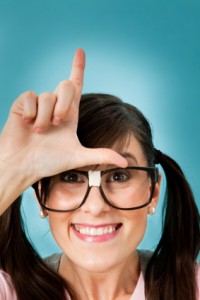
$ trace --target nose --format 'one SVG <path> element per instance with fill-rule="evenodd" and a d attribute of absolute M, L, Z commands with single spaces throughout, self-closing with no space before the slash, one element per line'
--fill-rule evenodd
<path fill-rule="evenodd" d="M 91 187 L 91 188 L 87 198 L 84 204 L 82 205 L 80 209 L 85 212 L 89 213 L 95 216 L 97 216 L 103 213 L 110 211 L 111 207 L 105 203 L 104 199 L 103 199 L 101 194 L 99 188 L 95 186 Z"/>

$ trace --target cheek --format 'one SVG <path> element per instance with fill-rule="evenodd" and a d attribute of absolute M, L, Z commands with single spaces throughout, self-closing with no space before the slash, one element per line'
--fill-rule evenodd
<path fill-rule="evenodd" d="M 125 228 L 126 235 L 128 235 L 129 241 L 131 241 L 133 245 L 134 248 L 138 248 L 137 247 L 142 240 L 144 236 L 146 230 L 147 224 L 147 209 L 145 206 L 145 208 L 137 210 L 130 212 L 124 212 L 123 214 L 126 220 Z"/>
<path fill-rule="evenodd" d="M 72 213 L 58 213 L 50 212 L 49 215 L 49 223 L 52 234 L 55 240 L 61 249 L 63 248 L 63 241 L 67 241 L 65 240 L 69 238 L 69 232 L 71 216 Z"/>

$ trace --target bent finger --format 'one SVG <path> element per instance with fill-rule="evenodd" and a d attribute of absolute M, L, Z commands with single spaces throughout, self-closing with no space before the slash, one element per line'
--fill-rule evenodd
<path fill-rule="evenodd" d="M 55 91 L 55 93 L 57 97 L 57 99 L 54 110 L 52 123 L 55 125 L 60 125 L 61 122 L 66 120 L 67 118 L 67 114 L 69 110 L 74 96 L 75 90 L 75 86 L 73 82 L 69 80 L 63 80 L 58 86 Z"/>
<path fill-rule="evenodd" d="M 34 131 L 39 133 L 40 132 L 44 131 L 51 123 L 51 121 L 53 114 L 54 108 L 56 101 L 56 96 L 53 94 L 45 92 L 40 95 L 38 99 L 37 115 L 36 118 L 34 125 Z"/>
<path fill-rule="evenodd" d="M 24 96 L 23 107 L 24 108 L 23 113 L 23 117 L 24 121 L 28 123 L 35 119 L 37 114 L 37 102 L 38 96 L 37 98 L 36 94 L 29 92 Z"/>
<path fill-rule="evenodd" d="M 22 117 L 25 121 L 29 121 L 35 118 L 36 116 L 37 99 L 37 95 L 32 91 L 29 91 L 22 93 L 15 101 L 12 106 L 10 112 L 18 115 Z"/>

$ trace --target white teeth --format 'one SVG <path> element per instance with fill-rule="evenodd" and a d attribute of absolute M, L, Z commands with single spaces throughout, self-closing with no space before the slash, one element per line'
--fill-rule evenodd
<path fill-rule="evenodd" d="M 111 232 L 112 234 L 112 227 L 110 226 L 108 230 L 110 234 Z"/>
<path fill-rule="evenodd" d="M 108 227 L 105 227 L 103 230 L 104 234 L 107 234 L 109 231 Z"/>
<path fill-rule="evenodd" d="M 83 227 L 76 225 L 74 225 L 75 229 L 81 234 L 94 236 L 99 235 L 97 236 L 107 234 L 109 233 L 110 234 L 116 230 L 116 226 L 112 225 L 104 227 L 97 227 L 99 228 L 91 227 Z"/>
<path fill-rule="evenodd" d="M 97 228 L 96 233 L 98 234 L 96 235 L 100 235 L 104 234 L 104 232 L 103 228 Z"/>

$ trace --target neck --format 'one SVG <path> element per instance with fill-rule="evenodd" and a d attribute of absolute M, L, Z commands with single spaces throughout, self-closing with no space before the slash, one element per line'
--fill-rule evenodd
<path fill-rule="evenodd" d="M 125 261 L 120 264 L 115 266 L 111 269 L 100 272 L 89 271 L 75 264 L 67 257 L 63 254 L 61 260 L 59 269 L 59 273 L 70 285 L 73 289 L 79 300 L 85 299 L 92 300 L 101 300 L 105 299 L 109 300 L 118 299 L 129 299 L 133 292 L 136 286 L 140 272 L 139 254 L 135 252 Z"/>

